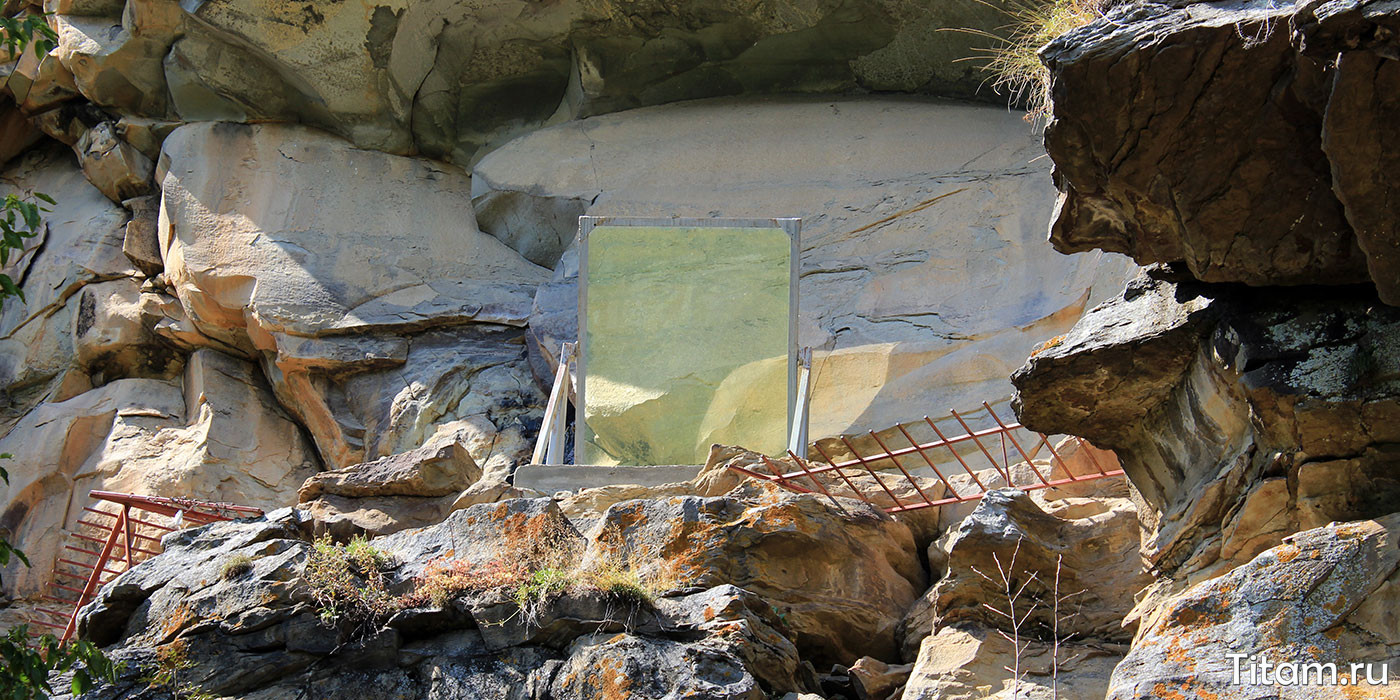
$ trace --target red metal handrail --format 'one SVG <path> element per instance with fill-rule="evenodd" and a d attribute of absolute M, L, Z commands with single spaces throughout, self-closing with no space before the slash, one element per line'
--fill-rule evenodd
<path fill-rule="evenodd" d="M 133 516 L 134 512 L 140 511 L 180 521 L 179 526 L 192 526 L 244 517 L 260 516 L 264 511 L 253 507 L 191 499 L 140 495 L 93 490 L 88 494 L 97 502 L 111 503 L 121 507 L 115 512 L 84 505 L 83 511 L 111 518 L 111 523 L 79 518 L 76 525 L 100 532 L 100 537 L 73 531 L 68 536 L 77 542 L 92 542 L 102 545 L 100 552 L 65 544 L 62 549 L 95 558 L 88 562 L 58 557 L 52 573 L 54 579 L 60 576 L 83 582 L 81 590 L 50 580 L 51 589 L 77 594 L 76 600 L 65 598 L 60 594 L 42 596 L 47 600 L 71 606 L 63 610 L 35 607 L 35 611 L 50 618 L 31 617 L 29 622 L 42 627 L 62 631 L 61 642 L 66 642 L 75 635 L 78 615 L 82 607 L 95 598 L 100 588 L 120 574 L 162 551 L 161 537 L 140 533 L 137 528 L 146 527 L 161 535 L 181 528 L 173 524 L 164 524 Z M 60 564 L 88 572 L 85 576 L 60 569 Z M 138 540 L 155 544 L 138 545 Z M 113 574 L 110 578 L 103 579 L 103 574 Z"/>
<path fill-rule="evenodd" d="M 1090 445 L 1080 438 L 1072 437 L 1094 467 L 1094 472 L 1076 476 L 1047 436 L 1029 430 L 1017 422 L 1004 422 L 987 402 L 981 405 L 996 427 L 975 430 L 968 422 L 969 415 L 950 410 L 950 415 L 965 432 L 960 435 L 948 435 L 926 416 L 922 420 L 938 439 L 919 443 L 903 422 L 884 432 L 893 438 L 895 430 L 911 445 L 893 450 L 874 430 L 867 434 L 878 448 L 864 453 L 845 434 L 836 438 L 855 458 L 838 462 L 819 441 L 812 446 L 827 464 L 813 464 L 803 456 L 788 452 L 788 458 L 798 469 L 785 472 L 780 464 L 766 457 L 762 459 L 771 474 L 765 474 L 737 465 L 728 468 L 746 476 L 769 481 L 796 492 L 813 493 L 812 489 L 799 484 L 813 483 L 818 491 L 840 507 L 840 503 L 819 477 L 829 475 L 839 478 L 857 499 L 876 506 L 891 514 L 978 500 L 991 490 L 955 446 L 969 441 L 977 446 L 973 453 L 983 455 L 1005 486 L 1028 491 L 1056 487 L 1124 475 L 1122 469 L 1107 471 L 1099 464 Z M 900 459 L 917 454 L 951 495 L 933 499 Z M 978 490 L 961 494 L 930 454 L 946 449 Z M 847 469 L 869 475 L 891 503 L 882 506 L 858 488 Z M 917 496 L 914 502 L 903 502 L 881 477 L 881 473 L 892 479 L 902 479 L 913 488 L 907 497 Z M 1052 469 L 1051 479 L 1042 473 L 1034 461 L 1042 446 L 1048 447 Z M 1014 482 L 1017 464 L 1024 464 L 1035 477 L 1031 483 L 1019 485 Z M 1018 430 L 1039 438 L 1028 453 L 1016 435 Z M 983 439 L 1001 439 L 1002 457 L 1000 463 Z M 898 472 L 876 466 L 887 459 Z M 1053 468 L 1058 468 L 1067 476 L 1054 479 Z M 1020 459 L 1012 462 L 1013 451 Z"/>

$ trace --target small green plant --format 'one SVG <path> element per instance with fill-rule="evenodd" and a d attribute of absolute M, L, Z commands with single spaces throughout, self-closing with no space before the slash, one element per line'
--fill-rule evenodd
<path fill-rule="evenodd" d="M 20 17 L 0 17 L 0 31 L 3 31 L 3 39 L 0 39 L 10 56 L 16 57 L 32 43 L 36 54 L 41 57 L 52 50 L 57 45 L 58 35 L 48 24 L 47 19 L 49 13 L 31 13 Z"/>
<path fill-rule="evenodd" d="M 950 30 L 968 33 L 993 41 L 993 47 L 976 49 L 981 54 L 957 60 L 982 60 L 984 70 L 991 74 L 990 82 L 993 89 L 1027 106 L 1027 120 L 1036 121 L 1050 114 L 1050 73 L 1039 57 L 1039 50 L 1051 40 L 1069 31 L 1099 19 L 1110 9 L 1127 0 L 1010 0 L 1005 4 L 995 4 L 986 0 L 977 1 L 1006 15 L 1011 21 L 996 32 L 965 28 Z"/>
<path fill-rule="evenodd" d="M 541 607 L 552 598 L 568 590 L 574 584 L 574 578 L 569 571 L 556 568 L 544 568 L 532 572 L 525 583 L 516 588 L 513 598 L 527 627 L 534 625 L 538 618 Z"/>
<path fill-rule="evenodd" d="M 389 557 L 369 544 L 368 539 L 358 536 L 345 545 L 338 544 L 326 536 L 315 541 L 305 569 L 305 575 L 322 620 L 328 623 L 349 622 L 358 630 L 378 624 L 399 608 L 398 600 L 387 590 L 384 572 L 390 565 Z"/>
<path fill-rule="evenodd" d="M 573 584 L 573 578 L 569 572 L 561 569 L 551 568 L 546 568 L 530 573 L 527 582 L 517 588 L 514 597 L 519 607 L 524 608 L 537 604 L 569 589 Z"/>
<path fill-rule="evenodd" d="M 27 239 L 36 236 L 42 223 L 41 213 L 52 211 L 44 204 L 51 205 L 55 203 L 51 197 L 42 193 L 34 193 L 34 197 L 44 203 L 39 205 L 12 193 L 6 196 L 0 209 L 0 267 L 8 265 L 11 250 L 23 252 Z M 24 302 L 24 295 L 19 286 L 7 275 L 0 272 L 0 305 L 8 296 L 15 296 Z"/>
<path fill-rule="evenodd" d="M 228 558 L 223 564 L 221 568 L 221 578 L 227 582 L 245 575 L 251 572 L 253 568 L 253 561 L 251 557 L 245 554 L 238 554 Z"/>
<path fill-rule="evenodd" d="M 142 680 L 152 689 L 163 689 L 168 691 L 175 700 L 214 700 L 215 696 L 194 683 L 181 681 L 181 673 L 194 667 L 194 663 L 188 659 L 185 648 L 181 642 L 176 641 L 157 650 L 154 665 L 147 669 L 148 673 Z"/>
<path fill-rule="evenodd" d="M 650 605 L 655 597 L 654 591 L 648 586 L 647 582 L 637 569 L 632 567 L 624 567 L 610 564 L 601 566 L 588 573 L 586 579 L 588 584 L 602 592 L 611 600 L 632 605 Z"/>

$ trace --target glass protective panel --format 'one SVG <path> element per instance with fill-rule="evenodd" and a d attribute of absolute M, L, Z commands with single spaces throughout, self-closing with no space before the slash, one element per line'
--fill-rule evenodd
<path fill-rule="evenodd" d="M 580 464 L 668 465 L 703 464 L 712 443 L 734 444 L 776 456 L 784 450 L 788 423 L 792 260 L 793 239 L 782 228 L 745 228 L 599 225 L 588 232 L 584 253 L 584 418 Z"/>

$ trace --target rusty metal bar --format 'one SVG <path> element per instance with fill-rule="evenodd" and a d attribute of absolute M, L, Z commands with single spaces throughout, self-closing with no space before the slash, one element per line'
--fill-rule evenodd
<path fill-rule="evenodd" d="M 101 577 L 101 572 L 113 549 L 117 543 L 120 530 L 126 525 L 125 510 L 111 531 L 92 574 L 89 578 L 76 606 L 71 615 L 60 641 L 65 642 L 69 640 L 75 631 L 78 614 L 84 604 L 94 596 Z"/>
<path fill-rule="evenodd" d="M 1005 432 L 1003 433 L 1026 461 L 1027 465 L 1042 483 L 1048 486 L 1048 482 L 1035 466 L 1033 460 L 1022 448 L 1019 442 L 988 404 L 985 400 L 982 404 L 993 419 Z M 1007 468 L 1009 474 L 1009 465 L 1008 463 Z"/>
<path fill-rule="evenodd" d="M 826 488 L 806 467 L 803 460 L 799 457 L 790 449 L 788 453 L 799 467 L 807 474 L 809 478 L 817 487 L 841 512 L 846 513 L 845 509 Z"/>
<path fill-rule="evenodd" d="M 1073 481 L 1080 481 L 1071 471 L 1068 465 L 1051 443 L 1048 436 L 1042 436 L 1042 442 L 1049 450 L 1053 458 L 1060 466 L 1064 471 L 1067 477 Z M 1032 452 L 1033 456 L 1038 450 L 1038 448 Z"/>
<path fill-rule="evenodd" d="M 951 438 L 943 437 L 937 442 L 918 445 L 914 447 L 897 449 L 889 456 L 903 456 L 912 454 L 919 449 L 931 450 L 943 447 L 949 444 L 955 444 L 972 440 L 983 437 L 988 437 L 1002 432 L 1001 428 L 991 428 L 971 433 Z M 842 468 L 858 466 L 858 459 L 833 465 Z M 1019 423 L 1008 426 L 1012 428 L 1019 428 L 1023 427 Z M 926 415 L 925 420 L 929 420 Z"/>
<path fill-rule="evenodd" d="M 1088 456 L 1091 462 L 1099 473 L 1106 476 L 1108 475 L 1094 456 L 1090 448 L 1097 449 L 1082 438 L 1075 436 L 1076 441 L 1080 445 L 1080 449 Z"/>
<path fill-rule="evenodd" d="M 994 457 L 986 448 L 978 438 L 974 436 L 973 441 L 987 458 L 992 465 L 994 470 L 1003 478 L 1007 486 L 1012 486 L 1012 481 L 1009 472 L 1009 464 L 1004 468 L 997 463 Z M 973 432 L 971 428 L 957 411 L 950 409 L 951 414 L 964 428 L 970 435 Z"/>
<path fill-rule="evenodd" d="M 1082 475 L 1072 473 L 1067 462 L 1045 435 L 1029 430 L 1019 423 L 1004 423 L 989 403 L 981 403 L 998 427 L 981 431 L 973 430 L 962 414 L 955 410 L 948 412 L 967 432 L 963 435 L 949 438 L 930 417 L 924 415 L 924 420 L 939 439 L 928 443 L 920 443 L 901 422 L 894 426 L 909 443 L 910 447 L 892 449 L 876 431 L 868 431 L 869 436 L 882 452 L 875 454 L 862 454 L 847 436 L 837 436 L 855 459 L 842 462 L 835 461 L 818 440 L 811 445 L 828 463 L 823 466 L 813 466 L 793 451 L 788 451 L 797 467 L 796 471 L 786 472 L 770 458 L 762 457 L 771 474 L 763 474 L 735 465 L 728 468 L 751 477 L 777 483 L 784 488 L 804 493 L 817 493 L 799 485 L 796 480 L 809 481 L 839 508 L 843 507 L 818 475 L 833 472 L 845 483 L 855 497 L 869 504 L 875 503 L 870 496 L 860 490 L 844 469 L 858 465 L 871 476 L 894 505 L 879 507 L 890 514 L 979 500 L 990 490 L 955 447 L 958 442 L 972 441 L 1008 486 L 1026 491 L 1124 475 L 1123 470 L 1105 471 L 1093 454 L 1087 451 L 1091 446 L 1081 438 L 1074 437 L 1099 473 Z M 980 491 L 973 494 L 961 494 L 927 451 L 936 448 L 947 448 Z M 948 497 L 936 499 L 931 497 L 899 458 L 917 453 L 948 490 Z M 905 503 L 899 499 L 873 464 L 888 458 L 907 482 L 921 496 L 922 502 Z M 1040 482 L 1023 486 L 1014 484 L 1008 440 Z M 1046 446 L 1053 462 L 1065 470 L 1065 479 L 1047 479 L 1032 459 Z M 995 435 L 1002 441 L 1003 461 L 999 463 L 982 439 Z M 1014 430 L 1025 430 L 1038 440 L 1028 455 Z"/>
<path fill-rule="evenodd" d="M 902 507 L 903 504 L 889 489 L 875 471 L 859 453 L 844 435 L 839 438 L 852 453 L 866 470 L 874 478 L 876 482 L 892 500 L 896 507 Z"/>
<path fill-rule="evenodd" d="M 167 532 L 174 532 L 176 528 L 141 519 L 133 516 L 128 516 L 131 522 L 161 530 Z M 88 507 L 83 507 L 84 511 L 115 518 L 116 514 Z M 78 521 L 86 524 L 93 525 L 104 529 L 108 526 L 82 521 Z M 137 536 L 159 542 L 159 538 L 156 538 L 138 534 Z"/>
<path fill-rule="evenodd" d="M 948 448 L 955 458 L 962 466 L 977 486 L 985 492 L 987 488 L 981 481 L 976 474 L 951 444 L 949 444 Z M 942 439 L 943 435 L 942 432 L 928 416 L 924 416 L 925 421 Z"/>
<path fill-rule="evenodd" d="M 855 496 L 865 502 L 870 503 L 870 501 L 855 485 L 842 469 L 834 467 L 834 462 L 828 453 L 821 447 L 819 443 L 814 442 L 812 444 L 828 463 L 830 470 L 834 470 L 837 475 L 841 478 L 852 491 Z M 810 473 L 818 473 L 818 469 L 811 469 Z"/>
<path fill-rule="evenodd" d="M 777 480 L 780 486 L 802 493 L 813 493 L 808 489 L 789 483 L 781 477 L 781 472 L 772 461 L 766 456 L 761 456 L 761 458 L 773 473 Z"/>
<path fill-rule="evenodd" d="M 931 459 L 921 450 L 916 450 L 919 455 L 934 472 L 944 484 L 950 494 L 957 496 L 957 492 L 950 482 L 942 473 Z M 913 446 L 917 449 L 918 444 L 904 427 L 903 424 L 896 424 L 896 427 Z"/>
<path fill-rule="evenodd" d="M 919 485 L 917 481 L 903 466 L 899 461 L 897 457 L 891 456 L 890 458 L 927 504 L 931 504 L 932 502 Z M 869 434 L 882 449 L 887 456 L 890 453 L 889 449 L 872 429 Z"/>
<path fill-rule="evenodd" d="M 1018 488 L 1024 491 L 1032 491 L 1075 483 L 1068 479 L 1051 480 L 1045 484 L 1034 484 Z M 1120 470 L 1106 472 L 1104 476 L 1095 476 L 1079 481 L 1096 480 L 1108 477 L 1123 476 L 1124 472 Z M 902 509 L 887 509 L 886 513 L 904 512 L 920 508 L 929 507 L 922 504 L 917 503 L 915 507 L 906 507 Z M 954 499 L 943 499 L 934 503 L 935 506 L 947 505 L 953 502 L 958 502 Z M 978 500 L 985 496 L 983 492 L 961 500 Z"/>

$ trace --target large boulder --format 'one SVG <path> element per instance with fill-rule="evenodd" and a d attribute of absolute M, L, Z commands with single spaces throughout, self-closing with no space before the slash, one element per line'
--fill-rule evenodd
<path fill-rule="evenodd" d="M 1285 686 L 1283 697 L 1312 697 L 1287 694 L 1287 686 L 1305 688 L 1329 685 L 1358 697 L 1393 697 L 1395 679 L 1400 672 L 1394 649 L 1400 643 L 1396 615 L 1400 592 L 1400 513 L 1375 520 L 1337 523 L 1299 533 L 1225 575 L 1200 584 L 1170 599 L 1147 620 L 1131 651 L 1113 673 L 1109 700 L 1133 700 L 1168 697 L 1196 700 L 1220 697 L 1265 697 Z M 1257 694 L 1237 695 L 1241 688 L 1258 688 Z M 1326 664 L 1335 664 L 1336 676 L 1326 675 Z"/>
<path fill-rule="evenodd" d="M 675 577 L 681 585 L 705 587 L 731 583 L 771 600 L 793 632 L 799 651 L 819 665 L 851 662 L 864 655 L 893 660 L 897 657 L 895 631 L 901 616 L 926 582 L 909 529 L 873 507 L 847 500 L 844 511 L 816 496 L 784 492 L 772 485 L 747 485 L 723 497 L 686 496 L 623 502 L 609 508 L 591 530 L 586 560 L 618 560 L 635 563 L 644 573 Z"/>
<path fill-rule="evenodd" d="M 1138 558 L 1138 526 L 1135 509 L 1129 499 L 1069 499 L 1039 504 L 1029 493 L 1012 488 L 989 492 L 970 515 L 934 545 L 929 558 L 940 578 L 912 607 L 904 623 L 903 653 L 912 659 L 924 638 L 954 624 L 1007 629 L 1007 620 L 987 608 L 988 604 L 1004 611 L 1012 604 L 1020 604 L 1024 633 L 1053 641 L 1053 636 L 1122 644 L 1132 638 L 1134 628 L 1123 621 L 1135 606 L 1134 596 L 1153 581 Z M 1002 572 L 1015 582 L 1010 593 L 1003 588 Z"/>
<path fill-rule="evenodd" d="M 771 11 L 728 0 L 705 0 L 678 6 L 657 0 L 589 2 L 573 0 L 523 9 L 507 1 L 464 6 L 447 0 L 392 0 L 368 10 L 347 5 L 290 6 L 279 2 L 136 0 L 132 2 L 60 6 L 53 22 L 60 39 L 56 54 L 81 92 L 99 106 L 125 114 L 186 120 L 281 121 L 309 123 L 342 135 L 362 146 L 398 153 L 418 152 L 467 164 L 483 149 L 559 116 L 568 118 L 693 98 L 775 92 L 836 92 L 856 89 L 975 96 L 983 79 L 974 65 L 960 61 L 984 42 L 974 31 L 1002 32 L 1005 21 L 1000 3 L 951 2 L 932 7 L 920 2 L 806 0 Z"/>
<path fill-rule="evenodd" d="M 1020 652 L 999 628 L 959 624 L 945 627 L 923 639 L 909 679 L 899 697 L 903 700 L 1057 700 L 1061 698 L 1090 699 L 1102 697 L 1109 686 L 1111 675 L 1125 652 L 1124 646 L 1090 641 L 1063 642 L 1058 645 L 1033 636 L 1017 640 Z M 1014 672 L 1021 675 L 1013 680 Z"/>
<path fill-rule="evenodd" d="M 306 480 L 299 491 L 300 507 L 310 512 L 320 530 L 347 537 L 360 532 L 381 535 L 412 527 L 421 527 L 438 523 L 454 508 L 460 496 L 481 477 L 481 470 L 464 446 L 456 442 L 447 442 L 393 455 L 370 462 L 317 474 Z"/>
<path fill-rule="evenodd" d="M 7 594 L 30 595 L 40 590 L 61 550 L 67 530 L 75 528 L 90 489 L 222 501 L 269 509 L 294 503 L 298 487 L 320 468 L 319 460 L 298 426 L 281 410 L 255 364 L 210 350 L 199 350 L 187 362 L 182 382 L 135 378 L 117 380 L 63 401 L 46 402 L 24 416 L 11 432 L 0 440 L 0 451 L 15 455 L 4 464 L 11 477 L 9 485 L 0 485 L 0 502 L 5 503 L 0 523 L 12 543 L 28 553 L 33 567 L 24 567 L 13 560 L 3 573 Z"/>
<path fill-rule="evenodd" d="M 1138 512 L 1145 525 L 1143 555 L 1172 581 L 1142 602 L 1145 611 L 1164 594 L 1243 564 L 1291 533 L 1337 521 L 1381 516 L 1394 510 L 1400 487 L 1395 477 L 1400 420 L 1400 376 L 1396 373 L 1400 311 L 1378 303 L 1372 291 L 1357 287 L 1326 292 L 1257 290 L 1167 281 L 1160 270 L 1130 283 L 1124 295 L 1092 311 L 1061 342 L 1038 353 L 1015 376 L 1018 413 L 1025 424 L 1044 433 L 1073 432 L 1116 452 L 1142 501 Z"/>
<path fill-rule="evenodd" d="M 524 422 L 537 414 L 541 397 L 528 378 L 517 327 L 525 324 L 535 286 L 549 274 L 493 238 L 476 231 L 465 173 L 427 161 L 361 150 L 327 134 L 298 126 L 201 124 L 180 127 L 166 139 L 158 177 L 163 187 L 159 233 L 165 271 L 192 323 L 204 334 L 260 357 L 279 398 L 308 430 L 328 465 L 347 466 L 422 446 L 439 428 L 469 432 L 473 457 L 486 468 L 494 455 L 506 470 L 522 453 Z"/>
<path fill-rule="evenodd" d="M 288 508 L 253 521 L 220 523 L 172 534 L 164 540 L 168 550 L 114 579 L 80 615 L 79 632 L 128 664 L 116 690 L 142 699 L 160 693 L 161 680 L 152 677 L 162 658 L 175 665 L 183 690 L 262 698 L 317 697 L 344 696 L 348 679 L 354 679 L 356 692 L 403 698 L 502 697 L 529 699 L 592 697 L 621 693 L 626 697 L 669 699 L 680 689 L 696 697 L 762 698 L 813 689 L 817 681 L 811 665 L 802 660 L 778 609 L 755 593 L 729 585 L 673 591 L 666 598 L 627 601 L 577 584 L 540 599 L 526 619 L 514 587 L 462 593 L 443 607 L 408 608 L 353 631 L 335 625 L 334 614 L 318 615 L 308 563 L 325 545 L 311 543 L 305 513 Z M 448 557 L 477 566 L 527 553 L 546 530 L 581 544 L 550 499 L 522 499 L 464 510 L 440 525 L 398 533 L 372 542 L 383 552 L 391 594 L 404 593 L 433 557 Z"/>
<path fill-rule="evenodd" d="M 1140 263 L 1182 262 L 1197 279 L 1250 285 L 1374 282 L 1386 303 L 1400 304 L 1397 264 L 1400 236 L 1385 211 L 1400 185 L 1382 156 L 1396 139 L 1390 100 L 1400 77 L 1393 62 L 1400 12 L 1385 2 L 1297 2 L 1125 3 L 1106 17 L 1052 41 L 1040 54 L 1052 74 L 1053 115 L 1045 136 L 1061 193 L 1050 241 L 1063 253 L 1097 249 L 1127 253 Z"/>
<path fill-rule="evenodd" d="M 1117 256 L 1056 257 L 1044 241 L 1043 218 L 1054 197 L 1039 144 L 1025 123 L 1004 109 L 953 103 L 867 97 L 835 99 L 786 98 L 696 101 L 571 121 L 524 136 L 487 155 L 473 170 L 473 190 L 481 227 L 541 264 L 555 266 L 554 278 L 537 293 L 530 325 L 536 375 L 548 378 L 562 341 L 575 340 L 577 255 L 567 248 L 575 236 L 577 215 L 716 217 L 791 216 L 803 217 L 798 342 L 816 348 L 811 432 L 814 437 L 875 428 L 1010 395 L 1005 378 L 1039 341 L 1067 330 L 1095 301 L 1114 292 L 1127 273 L 1127 261 Z"/>

